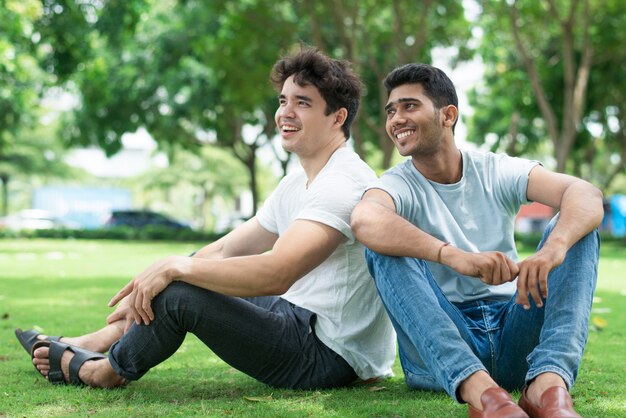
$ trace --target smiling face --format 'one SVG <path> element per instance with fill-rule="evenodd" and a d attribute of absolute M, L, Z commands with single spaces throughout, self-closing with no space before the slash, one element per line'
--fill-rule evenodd
<path fill-rule="evenodd" d="M 421 84 L 403 84 L 391 90 L 385 110 L 387 115 L 386 126 L 387 133 L 402 156 L 431 156 L 440 149 L 445 137 L 444 122 L 445 118 L 441 110 L 436 108 L 433 102 L 425 94 Z"/>
<path fill-rule="evenodd" d="M 310 84 L 302 86 L 295 83 L 292 75 L 284 82 L 279 98 L 279 106 L 275 115 L 275 121 L 282 139 L 281 144 L 285 150 L 296 154 L 300 157 L 307 157 L 321 149 L 338 135 L 343 136 L 341 132 L 341 125 L 337 126 L 335 123 L 337 119 L 337 112 L 326 115 L 326 103 L 316 87 Z"/>

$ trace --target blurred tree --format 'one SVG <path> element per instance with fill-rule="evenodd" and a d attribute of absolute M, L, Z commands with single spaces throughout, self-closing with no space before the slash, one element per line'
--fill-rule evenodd
<path fill-rule="evenodd" d="M 109 5 L 117 2 L 105 2 L 92 19 L 83 9 L 83 27 L 99 28 L 86 37 L 92 41 L 89 51 L 67 59 L 79 61 L 71 79 L 80 98 L 80 105 L 67 121 L 66 137 L 70 144 L 97 144 L 110 155 L 121 149 L 121 135 L 143 125 L 160 144 L 178 144 L 196 150 L 209 143 L 229 149 L 247 168 L 255 209 L 258 201 L 257 172 L 257 151 L 275 135 L 273 116 L 277 101 L 268 81 L 269 72 L 280 51 L 276 43 L 288 47 L 297 36 L 293 24 L 289 25 L 284 4 L 266 0 L 240 2 L 228 1 L 168 1 L 160 2 L 138 1 L 139 5 L 118 11 L 122 16 L 131 15 L 130 22 L 138 22 L 137 30 L 120 35 L 124 42 L 112 42 L 112 36 L 96 36 L 104 25 L 98 26 L 103 16 L 110 14 Z"/>
<path fill-rule="evenodd" d="M 8 215 L 10 206 L 9 197 L 9 185 L 11 180 L 20 179 L 29 183 L 35 178 L 46 178 L 55 177 L 60 178 L 73 176 L 74 170 L 62 161 L 66 150 L 59 142 L 54 134 L 55 126 L 41 124 L 32 128 L 24 127 L 18 129 L 8 151 L 0 155 L 0 170 L 2 205 L 2 215 Z"/>
<path fill-rule="evenodd" d="M 513 2 L 493 0 L 481 2 L 483 9 L 477 28 L 482 34 L 479 52 L 485 65 L 484 85 L 477 88 L 470 94 L 470 103 L 476 110 L 469 124 L 469 139 L 479 144 L 486 143 L 494 150 L 505 150 L 514 156 L 539 150 L 545 139 L 549 140 L 557 171 L 568 172 L 592 179 L 591 166 L 598 166 L 600 158 L 604 163 L 603 174 L 594 179 L 598 185 L 606 187 L 613 173 L 623 171 L 623 163 L 624 131 L 616 126 L 626 93 L 621 75 L 624 69 L 624 54 L 621 47 L 626 39 L 626 34 L 622 29 L 626 13 L 626 4 L 618 0 L 548 0 L 537 2 L 523 1 Z"/>
<path fill-rule="evenodd" d="M 138 128 L 137 119 L 131 117 L 136 109 L 127 96 L 135 97 L 137 88 L 130 88 L 129 82 L 135 79 L 134 74 L 142 69 L 120 65 L 129 59 L 127 52 L 123 57 L 126 47 L 137 48 L 134 38 L 138 24 L 150 8 L 151 0 L 134 0 L 128 1 L 116 0 L 94 1 L 58 0 L 41 0 L 42 10 L 40 18 L 34 22 L 34 27 L 41 39 L 46 52 L 40 58 L 42 67 L 57 79 L 56 84 L 79 96 L 80 100 L 76 114 L 66 117 L 63 138 L 69 146 L 92 144 L 99 145 L 109 156 L 121 149 L 121 134 L 134 131 Z"/>
<path fill-rule="evenodd" d="M 40 101 L 53 79 L 40 69 L 38 59 L 46 52 L 40 41 L 40 34 L 34 30 L 33 22 L 40 18 L 43 12 L 40 2 L 32 0 L 17 1 L 0 0 L 0 71 L 0 194 L 2 198 L 1 214 L 6 215 L 9 210 L 9 183 L 14 177 L 56 175 L 61 175 L 67 172 L 67 167 L 62 164 L 56 165 L 63 150 L 50 127 L 39 127 L 41 114 Z"/>
<path fill-rule="evenodd" d="M 192 188 L 194 192 L 193 210 L 194 224 L 201 229 L 211 225 L 207 220 L 210 216 L 213 209 L 219 210 L 213 206 L 219 206 L 218 198 L 223 203 L 230 201 L 234 201 L 247 186 L 247 179 L 241 163 L 226 150 L 212 145 L 207 145 L 197 150 L 180 149 L 173 153 L 169 154 L 173 156 L 168 167 L 155 169 L 139 177 L 143 189 L 172 190 L 188 187 Z"/>
<path fill-rule="evenodd" d="M 466 41 L 470 36 L 462 5 L 454 0 L 415 2 L 403 0 L 381 4 L 372 0 L 319 1 L 219 0 L 208 2 L 197 0 L 108 0 L 104 1 L 42 0 L 42 13 L 35 26 L 49 52 L 42 59 L 43 67 L 80 98 L 76 111 L 67 117 L 64 138 L 69 145 L 97 144 L 110 155 L 121 149 L 121 135 L 144 126 L 161 145 L 176 143 L 195 150 L 209 143 L 229 149 L 246 167 L 255 207 L 258 201 L 257 150 L 267 145 L 275 135 L 273 117 L 276 107 L 276 96 L 268 82 L 269 71 L 281 51 L 286 51 L 300 39 L 320 47 L 332 55 L 350 59 L 368 86 L 360 117 L 354 127 L 355 149 L 374 166 L 390 166 L 393 148 L 384 131 L 384 104 L 387 98 L 381 82 L 385 74 L 398 64 L 414 61 L 430 61 L 433 46 L 455 46 L 459 59 L 468 57 Z M 286 169 L 288 158 L 280 154 L 281 166 Z"/>
<path fill-rule="evenodd" d="M 373 166 L 389 168 L 394 148 L 385 131 L 385 118 L 384 108 L 387 98 L 387 94 L 382 84 L 383 79 L 390 70 L 399 65 L 412 62 L 431 62 L 433 48 L 451 46 L 457 49 L 457 60 L 469 59 L 467 41 L 470 37 L 470 24 L 465 18 L 462 3 L 454 0 L 434 1 L 430 0 L 417 2 L 408 0 L 398 0 L 390 2 L 381 2 L 373 0 L 326 0 L 313 2 L 305 0 L 293 1 L 297 13 L 308 25 L 302 27 L 304 39 L 322 48 L 333 56 L 347 58 L 362 77 L 367 89 L 353 135 L 357 152 Z M 382 159 L 374 162 L 378 150 L 382 150 Z"/>
<path fill-rule="evenodd" d="M 230 148 L 236 157 L 247 167 L 253 200 L 253 213 L 256 213 L 259 199 L 257 172 L 257 150 L 270 142 L 276 132 L 274 114 L 278 105 L 277 94 L 269 83 L 269 74 L 281 51 L 290 47 L 297 38 L 296 20 L 284 3 L 270 0 L 252 0 L 244 2 L 224 1 L 215 10 L 206 12 L 208 16 L 219 15 L 219 24 L 211 44 L 203 47 L 204 63 L 214 70 L 214 94 L 204 100 L 203 114 L 197 120 L 205 130 L 215 131 L 215 144 Z"/>
<path fill-rule="evenodd" d="M 594 11 L 593 20 L 597 24 L 592 36 L 596 41 L 593 58 L 594 64 L 591 71 L 586 105 L 587 111 L 583 121 L 585 128 L 575 150 L 574 165 L 574 172 L 579 175 L 584 175 L 592 180 L 608 193 L 624 193 L 624 189 L 615 188 L 621 176 L 621 182 L 626 182 L 626 80 L 623 75 L 626 74 L 626 50 L 623 46 L 626 42 L 626 3 L 618 0 L 606 0 Z"/>

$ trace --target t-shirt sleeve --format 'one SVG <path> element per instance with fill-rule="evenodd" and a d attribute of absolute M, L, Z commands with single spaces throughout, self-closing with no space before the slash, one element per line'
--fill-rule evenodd
<path fill-rule="evenodd" d="M 347 237 L 350 243 L 354 242 L 354 237 L 351 230 L 350 223 L 350 219 L 351 213 L 363 193 L 364 187 L 360 185 L 345 174 L 339 173 L 327 176 L 319 181 L 314 182 L 307 196 L 307 200 L 301 211 L 297 214 L 296 219 L 309 220 L 318 222 L 329 226 L 337 230 Z"/>
<path fill-rule="evenodd" d="M 277 222 L 275 202 L 278 200 L 276 196 L 278 192 L 276 189 L 265 201 L 263 205 L 257 212 L 256 216 L 259 223 L 263 228 L 272 233 L 277 234 L 279 233 Z"/>
<path fill-rule="evenodd" d="M 515 157 L 511 157 L 504 154 L 498 154 L 494 165 L 494 169 L 496 174 L 498 190 L 503 202 L 512 202 L 512 210 L 516 210 L 520 205 L 530 203 L 527 197 L 527 192 L 529 175 L 532 169 L 541 163 L 538 161 Z"/>
<path fill-rule="evenodd" d="M 412 212 L 419 210 L 419 201 L 416 199 L 411 199 L 411 204 L 407 204 L 407 196 L 411 196 L 415 194 L 415 190 L 412 189 L 404 178 L 399 173 L 391 172 L 386 172 L 380 178 L 369 185 L 367 190 L 375 189 L 379 189 L 384 191 L 392 197 L 396 209 L 396 213 L 406 219 L 411 219 Z"/>

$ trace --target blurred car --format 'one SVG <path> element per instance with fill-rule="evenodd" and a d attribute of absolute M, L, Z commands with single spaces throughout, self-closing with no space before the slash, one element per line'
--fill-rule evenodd
<path fill-rule="evenodd" d="M 161 214 L 146 210 L 113 210 L 104 225 L 108 227 L 119 226 L 128 226 L 138 228 L 146 226 L 161 226 L 169 228 L 181 230 L 184 229 L 190 229 L 190 226 Z"/>
<path fill-rule="evenodd" d="M 9 230 L 19 231 L 25 229 L 29 230 L 50 229 L 68 227 L 62 221 L 57 218 L 49 211 L 38 209 L 25 209 L 1 219 L 0 220 L 0 229 L 5 228 Z"/>

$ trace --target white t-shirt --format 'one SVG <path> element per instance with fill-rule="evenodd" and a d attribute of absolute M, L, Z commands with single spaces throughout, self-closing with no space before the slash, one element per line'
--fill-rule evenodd
<path fill-rule="evenodd" d="M 370 188 L 378 188 L 385 191 L 393 198 L 397 213 L 425 232 L 443 241 L 469 252 L 501 251 L 514 261 L 518 260 L 514 239 L 514 221 L 521 204 L 528 203 L 526 195 L 529 173 L 539 162 L 499 154 L 462 150 L 463 170 L 461 180 L 454 184 L 440 184 L 426 179 L 415 167 L 410 159 L 385 172 Z M 462 302 L 483 299 L 501 300 L 510 298 L 516 290 L 515 281 L 496 286 L 487 285 L 476 278 L 461 275 L 452 269 L 435 262 L 428 262 L 434 277 L 446 297 L 453 302 Z"/>
<path fill-rule="evenodd" d="M 303 170 L 292 173 L 283 178 L 257 215 L 260 225 L 272 233 L 282 235 L 296 219 L 315 221 L 329 226 L 341 232 L 347 239 L 321 264 L 299 280 L 281 297 L 298 306 L 308 309 L 316 314 L 315 332 L 322 342 L 345 359 L 362 379 L 392 375 L 391 368 L 396 356 L 395 333 L 377 293 L 373 280 L 369 274 L 364 258 L 364 248 L 353 236 L 350 226 L 350 215 L 366 188 L 376 177 L 374 173 L 354 152 L 347 148 L 340 148 L 332 156 L 310 185 L 306 188 L 307 178 Z"/>

